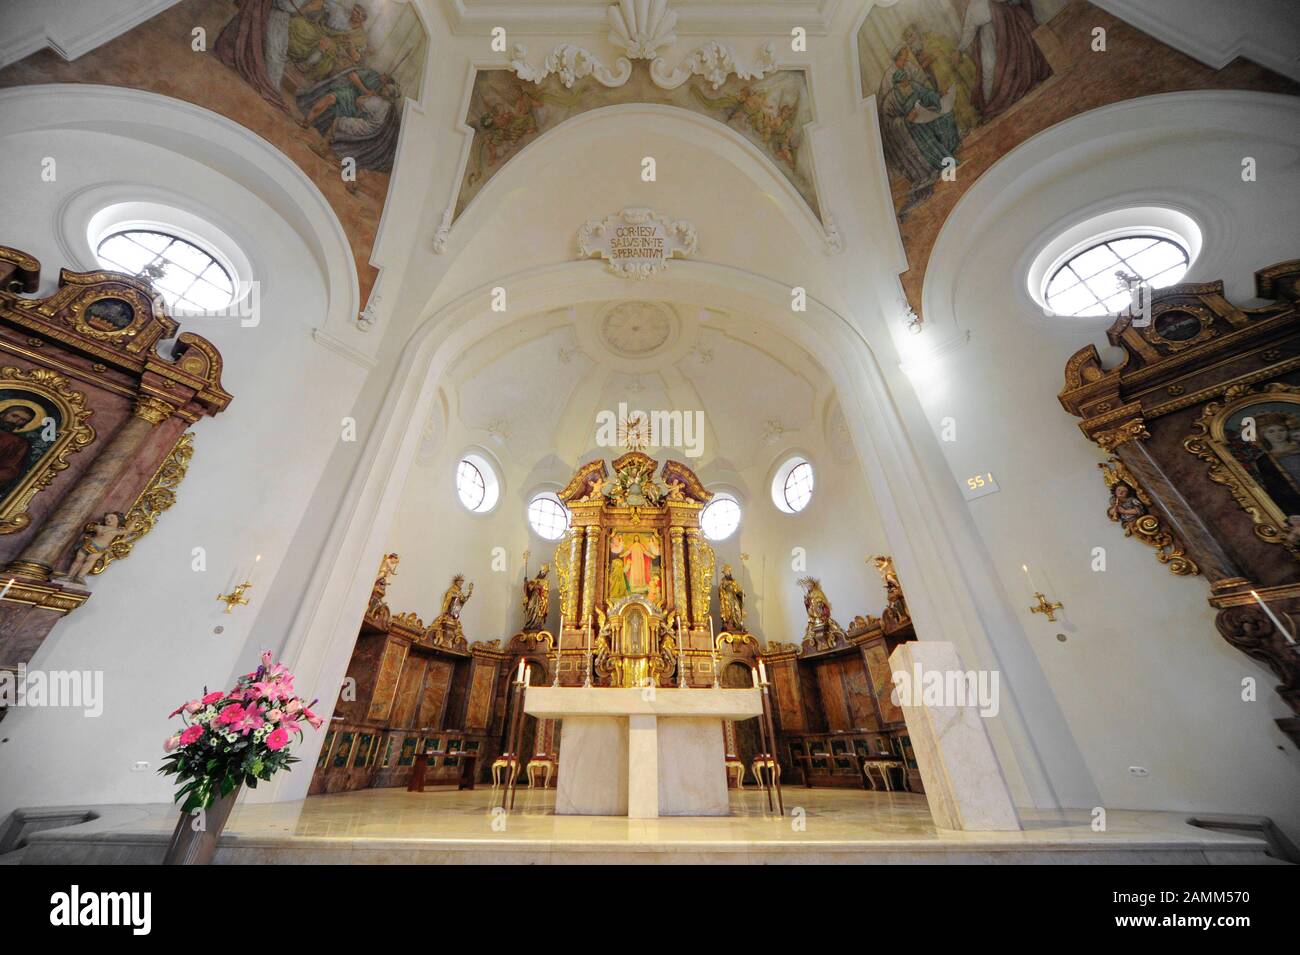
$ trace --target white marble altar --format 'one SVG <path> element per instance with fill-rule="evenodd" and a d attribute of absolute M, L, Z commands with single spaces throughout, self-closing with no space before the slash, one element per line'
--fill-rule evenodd
<path fill-rule="evenodd" d="M 724 764 L 723 719 L 742 720 L 761 715 L 761 702 L 757 689 L 703 689 L 546 687 L 528 687 L 523 711 L 538 718 L 562 719 L 556 813 L 564 815 L 625 815 L 631 818 L 655 818 L 661 815 L 727 815 L 730 811 Z"/>
<path fill-rule="evenodd" d="M 900 702 L 936 828 L 973 831 L 1014 831 L 1023 828 L 976 702 L 969 700 L 942 699 L 936 703 L 925 700 L 921 685 L 910 698 L 900 694 Z M 915 684 L 915 674 L 956 674 L 966 672 L 952 643 L 933 641 L 915 641 L 900 644 L 890 656 L 891 673 L 906 672 Z"/>

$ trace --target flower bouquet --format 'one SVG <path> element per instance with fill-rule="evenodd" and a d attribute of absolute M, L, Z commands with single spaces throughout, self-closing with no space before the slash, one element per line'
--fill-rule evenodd
<path fill-rule="evenodd" d="M 272 662 L 270 651 L 263 652 L 258 670 L 241 676 L 232 690 L 210 692 L 179 707 L 170 716 L 181 715 L 187 726 L 164 742 L 166 757 L 159 773 L 176 776 L 182 784 L 174 799 L 183 802 L 181 814 L 210 809 L 217 799 L 225 799 L 243 783 L 254 789 L 259 780 L 269 780 L 274 773 L 299 760 L 289 754 L 288 744 L 294 734 L 301 741 L 303 721 L 317 729 L 323 721 L 300 698 L 294 694 L 293 675 L 281 664 Z"/>

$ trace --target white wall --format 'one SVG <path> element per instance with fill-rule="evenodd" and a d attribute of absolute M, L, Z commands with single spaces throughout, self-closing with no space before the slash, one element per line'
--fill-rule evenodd
<path fill-rule="evenodd" d="M 942 444 L 954 479 L 991 469 L 1002 491 L 969 504 L 1006 592 L 1013 596 L 1033 649 L 1107 806 L 1268 814 L 1295 834 L 1300 825 L 1300 754 L 1272 722 L 1289 712 L 1272 691 L 1276 679 L 1217 635 L 1204 579 L 1173 577 L 1144 544 L 1126 538 L 1106 517 L 1108 494 L 1096 465 L 1106 457 L 1082 436 L 1057 401 L 1066 361 L 1078 348 L 1093 342 L 1105 353 L 1105 319 L 1047 319 L 1026 296 L 1022 277 L 1034 252 L 1072 222 L 1112 206 L 1166 203 L 1199 220 L 1206 244 L 1187 281 L 1225 280 L 1229 301 L 1251 301 L 1255 269 L 1300 255 L 1300 174 L 1293 161 L 1300 144 L 1300 103 L 1286 98 L 1238 94 L 1177 94 L 1135 101 L 1092 113 L 1049 130 L 1003 160 L 969 191 L 944 228 L 927 272 L 925 308 L 940 335 L 969 330 L 972 341 L 913 374 L 915 389 L 937 434 L 944 416 L 956 419 L 957 441 Z M 1040 587 L 1065 605 L 1064 621 L 1054 625 L 1028 612 L 1031 599 L 1021 564 L 1030 564 Z M 1259 160 L 1258 182 L 1241 181 L 1242 157 Z M 1241 701 L 1241 680 L 1258 681 L 1258 703 Z M 1092 572 L 1092 548 L 1106 549 L 1107 571 Z M 1150 776 L 1134 777 L 1128 767 L 1146 767 Z"/>
<path fill-rule="evenodd" d="M 69 129 L 6 136 L 0 144 L 0 173 L 11 186 L 0 197 L 1 241 L 34 254 L 43 263 L 42 295 L 53 289 L 59 268 L 92 265 L 66 261 L 57 235 L 64 202 L 85 190 L 113 182 L 170 191 L 226 229 L 255 265 L 255 278 L 261 282 L 262 323 L 250 329 L 224 320 L 186 320 L 181 326 L 211 339 L 225 357 L 224 385 L 235 397 L 227 412 L 194 425 L 196 451 L 177 503 L 129 556 L 92 581 L 94 594 L 85 606 L 62 621 L 31 662 L 32 669 L 96 669 L 104 673 L 105 702 L 102 717 L 86 719 L 79 710 L 11 708 L 0 732 L 0 819 L 17 806 L 170 800 L 172 783 L 156 774 L 163 738 L 174 728 L 166 715 L 181 702 L 229 677 L 281 568 L 315 563 L 317 553 L 293 551 L 289 545 L 326 462 L 339 444 L 341 417 L 348 414 L 365 372 L 314 342 L 310 333 L 328 309 L 323 278 L 303 238 L 247 189 L 197 161 L 121 136 Z M 263 556 L 249 605 L 226 617 L 214 596 L 226 589 L 235 564 L 259 553 Z M 41 181 L 41 159 L 50 155 L 58 160 L 56 182 Z M 206 549 L 207 572 L 190 569 L 195 546 Z M 131 771 L 136 760 L 151 763 L 147 771 Z"/>

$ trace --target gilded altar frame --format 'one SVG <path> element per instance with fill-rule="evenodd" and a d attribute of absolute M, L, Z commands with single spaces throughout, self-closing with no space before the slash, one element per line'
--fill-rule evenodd
<path fill-rule="evenodd" d="M 1253 405 L 1268 403 L 1292 404 L 1300 418 L 1300 388 L 1280 383 L 1273 383 L 1262 388 L 1239 386 L 1228 389 L 1223 402 L 1210 402 L 1204 407 L 1201 417 L 1193 425 L 1193 434 L 1184 441 L 1184 448 L 1208 464 L 1208 479 L 1228 488 L 1236 502 L 1251 518 L 1256 536 L 1270 544 L 1286 544 L 1287 515 L 1267 490 L 1260 485 L 1230 450 L 1226 424 L 1240 411 Z"/>
<path fill-rule="evenodd" d="M 86 422 L 93 412 L 86 405 L 86 395 L 71 388 L 67 379 L 47 369 L 26 370 L 13 366 L 2 366 L 0 370 L 0 389 L 11 389 L 29 392 L 42 398 L 58 409 L 63 419 L 56 431 L 56 439 L 0 504 L 0 535 L 20 532 L 32 522 L 28 510 L 35 495 L 51 484 L 59 472 L 67 468 L 69 456 L 90 444 L 95 438 L 95 430 Z"/>
<path fill-rule="evenodd" d="M 675 641 L 680 631 L 680 652 L 689 685 L 713 685 L 713 659 L 709 620 L 715 561 L 713 551 L 700 532 L 699 515 L 712 496 L 687 466 L 671 459 L 663 464 L 638 451 L 631 451 L 608 463 L 599 459 L 582 465 L 558 496 L 571 512 L 571 527 L 557 545 L 553 561 L 558 577 L 562 618 L 560 665 L 560 685 L 581 685 L 590 671 L 595 682 L 608 680 L 612 672 L 607 665 L 597 672 L 594 659 L 584 657 L 590 645 L 592 658 L 598 655 L 599 637 L 611 618 L 639 597 L 662 626 L 650 655 L 656 657 L 663 632 L 669 625 Z M 658 542 L 658 593 L 610 593 L 611 548 L 618 534 L 654 535 Z M 676 672 L 676 664 L 661 658 L 651 676 L 661 682 Z"/>

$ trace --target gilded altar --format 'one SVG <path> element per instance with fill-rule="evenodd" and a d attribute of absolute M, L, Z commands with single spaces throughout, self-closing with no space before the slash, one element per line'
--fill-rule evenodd
<path fill-rule="evenodd" d="M 559 638 L 559 684 L 569 686 L 591 683 L 604 686 L 675 685 L 683 674 L 687 686 L 712 686 L 715 678 L 709 619 L 715 559 L 699 528 L 699 515 L 712 496 L 688 467 L 676 461 L 659 462 L 634 450 L 608 464 L 601 459 L 583 464 L 559 495 L 571 513 L 571 526 L 557 546 L 553 562 L 558 578 L 562 626 Z"/>

